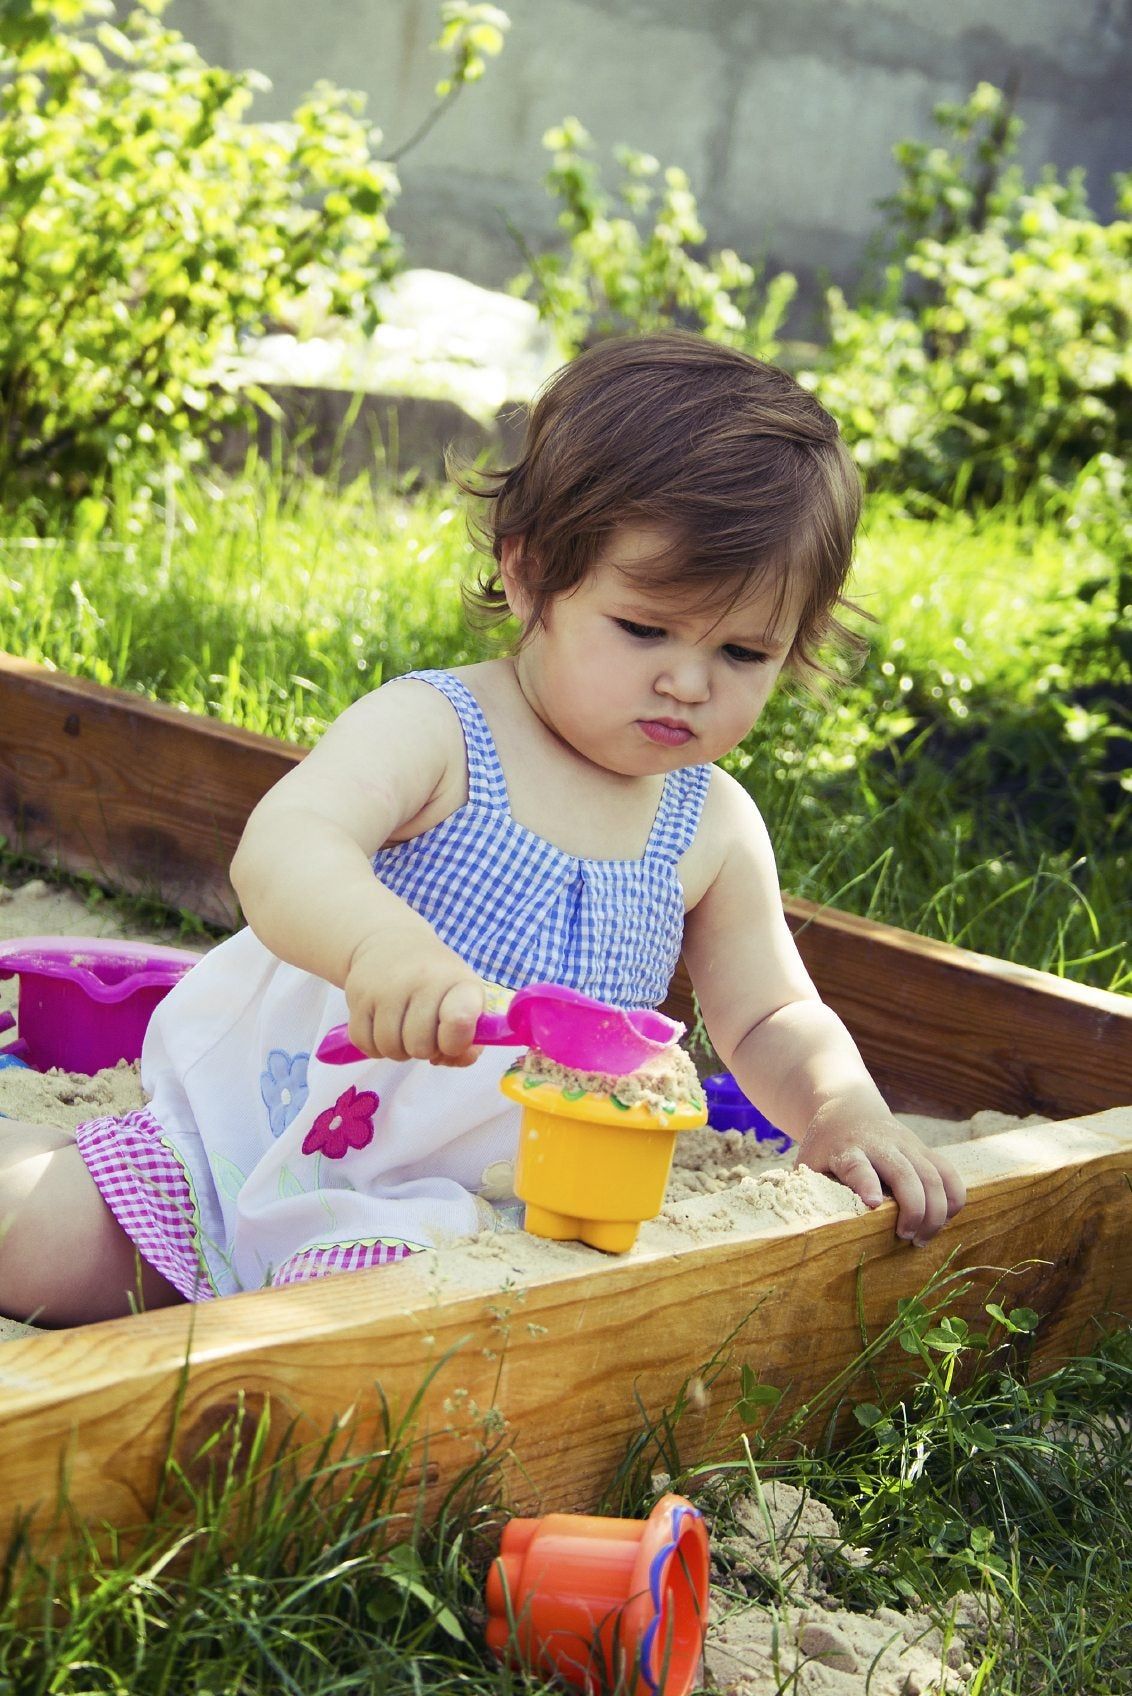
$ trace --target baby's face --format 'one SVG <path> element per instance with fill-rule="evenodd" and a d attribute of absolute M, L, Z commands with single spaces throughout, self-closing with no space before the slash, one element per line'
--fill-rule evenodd
<path fill-rule="evenodd" d="M 517 664 L 525 694 L 544 721 L 581 754 L 600 766 L 627 775 L 648 775 L 717 759 L 743 739 L 759 716 L 780 673 L 797 628 L 797 613 L 778 609 L 774 587 L 761 590 L 722 613 L 704 605 L 703 593 L 684 595 L 649 587 L 644 564 L 658 549 L 652 531 L 622 528 L 578 589 L 555 599 L 521 650 Z"/>

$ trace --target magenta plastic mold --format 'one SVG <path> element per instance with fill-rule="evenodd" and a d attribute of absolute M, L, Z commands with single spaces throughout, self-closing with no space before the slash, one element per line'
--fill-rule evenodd
<path fill-rule="evenodd" d="M 0 946 L 0 978 L 19 977 L 18 1036 L 0 1049 L 40 1071 L 56 1068 L 88 1075 L 123 1060 L 137 1061 L 150 1015 L 172 986 L 200 957 L 182 949 L 116 940 L 60 936 L 19 938 Z M 17 1022 L 11 1013 L 0 1014 L 0 1031 L 10 1030 Z"/>

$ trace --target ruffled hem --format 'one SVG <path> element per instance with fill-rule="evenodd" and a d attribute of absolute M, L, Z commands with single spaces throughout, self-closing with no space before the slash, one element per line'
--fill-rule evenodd
<path fill-rule="evenodd" d="M 427 1245 L 387 1237 L 368 1241 L 314 1246 L 302 1249 L 287 1259 L 272 1276 L 271 1285 L 277 1287 L 338 1273 L 394 1264 L 420 1251 Z"/>
<path fill-rule="evenodd" d="M 166 1139 L 159 1120 L 145 1107 L 121 1116 L 91 1120 L 78 1128 L 75 1141 L 105 1201 L 144 1259 L 172 1284 L 188 1301 L 199 1302 L 219 1296 L 200 1246 L 198 1215 L 189 1173 Z M 269 1280 L 275 1288 L 340 1272 L 394 1264 L 428 1246 L 388 1236 L 370 1240 L 306 1246 L 287 1258 Z"/>
<path fill-rule="evenodd" d="M 103 1117 L 78 1126 L 75 1142 L 106 1203 L 143 1258 L 190 1302 L 213 1299 L 218 1293 L 200 1247 L 197 1209 L 189 1176 L 182 1162 L 165 1140 L 162 1127 L 146 1107 L 119 1117 Z"/>

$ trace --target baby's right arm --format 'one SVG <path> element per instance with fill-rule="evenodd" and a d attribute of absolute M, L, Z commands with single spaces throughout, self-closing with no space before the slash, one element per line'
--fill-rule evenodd
<path fill-rule="evenodd" d="M 248 923 L 262 942 L 278 956 L 345 989 L 351 1040 L 365 1052 L 395 1059 L 424 1058 L 451 1064 L 468 1064 L 479 1051 L 469 1047 L 475 1023 L 484 1006 L 483 982 L 402 899 L 383 887 L 372 871 L 372 855 L 387 842 L 412 837 L 449 814 L 466 796 L 465 750 L 459 724 L 444 698 L 427 684 L 411 681 L 377 691 L 348 708 L 305 759 L 266 794 L 250 816 L 230 871 Z"/>

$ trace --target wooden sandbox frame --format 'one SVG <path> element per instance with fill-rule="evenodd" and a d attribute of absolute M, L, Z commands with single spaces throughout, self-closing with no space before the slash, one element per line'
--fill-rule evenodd
<path fill-rule="evenodd" d="M 487 1409 L 506 1432 L 509 1500 L 516 1509 L 584 1509 L 596 1503 L 647 1415 L 658 1416 L 718 1353 L 680 1422 L 681 1459 L 716 1458 L 739 1433 L 731 1408 L 741 1366 L 785 1393 L 782 1408 L 806 1406 L 894 1316 L 898 1298 L 915 1296 L 941 1267 L 964 1275 L 948 1309 L 978 1315 L 989 1294 L 1040 1313 L 1034 1355 L 1047 1365 L 1085 1349 L 1104 1327 L 1132 1313 L 1132 1112 L 1132 1002 L 793 899 L 787 913 L 819 990 L 845 1019 L 893 1107 L 961 1118 L 980 1108 L 1047 1112 L 1059 1123 L 1006 1134 L 954 1151 L 971 1184 L 967 1209 L 924 1251 L 895 1239 L 891 1203 L 871 1215 L 618 1260 L 580 1249 L 576 1266 L 509 1288 L 507 1258 L 485 1263 L 483 1290 L 446 1292 L 443 1255 L 420 1256 L 400 1266 L 7 1342 L 0 1348 L 0 1533 L 23 1511 L 48 1528 L 61 1490 L 87 1524 L 135 1525 L 149 1514 L 174 1421 L 178 1453 L 190 1454 L 238 1408 L 271 1404 L 274 1423 L 314 1437 L 351 1415 L 358 1443 L 378 1435 L 382 1393 L 395 1415 L 408 1407 L 432 1368 L 417 1427 L 428 1436 L 428 1473 L 441 1485 L 469 1459 Z M 226 923 L 235 917 L 226 868 L 250 806 L 300 756 L 301 750 L 0 655 L 0 828 L 11 845 L 43 861 Z M 895 1386 L 915 1368 L 897 1348 L 874 1363 L 881 1380 Z M 687 1016 L 688 984 L 678 981 L 669 1007 Z M 866 1379 L 844 1389 L 868 1400 Z"/>

